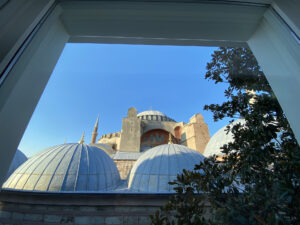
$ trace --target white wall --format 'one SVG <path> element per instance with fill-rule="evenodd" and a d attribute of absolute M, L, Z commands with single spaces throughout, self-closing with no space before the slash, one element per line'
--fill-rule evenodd
<path fill-rule="evenodd" d="M 19 48 L 33 29 L 38 23 L 46 12 L 51 6 L 55 0 L 9 0 L 0 10 L 0 73 L 1 73 Z"/>
<path fill-rule="evenodd" d="M 300 106 L 299 102 L 300 92 L 300 43 L 286 26 L 286 24 L 282 22 L 279 16 L 270 8 L 265 14 L 258 28 L 248 42 L 250 47 L 262 68 L 278 100 L 286 115 L 298 141 L 300 140 Z M 299 7 L 299 13 L 300 11 L 300 5 Z"/>
<path fill-rule="evenodd" d="M 69 37 L 57 17 L 62 13 L 59 7 L 57 7 L 38 32 L 8 75 L 0 89 L 0 175 L 0 184 L 2 183 L 8 169 L 11 161 L 22 137 L 28 123 L 37 104 L 44 89 L 63 48 Z"/>

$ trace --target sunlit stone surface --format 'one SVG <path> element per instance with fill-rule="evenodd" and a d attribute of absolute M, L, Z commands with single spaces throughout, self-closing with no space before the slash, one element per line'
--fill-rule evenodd
<path fill-rule="evenodd" d="M 173 188 L 167 183 L 174 180 L 178 174 L 182 173 L 183 169 L 189 170 L 193 170 L 195 165 L 204 160 L 205 157 L 198 152 L 181 145 L 173 144 L 165 144 L 153 148 L 144 153 L 137 161 L 133 167 L 130 174 L 128 187 L 133 191 L 144 192 L 173 192 Z"/>
<path fill-rule="evenodd" d="M 14 172 L 3 185 L 3 189 L 15 190 L 32 191 L 68 192 L 85 192 L 102 191 L 114 189 L 119 184 L 120 180 L 119 172 L 111 158 L 103 151 L 98 148 L 84 144 L 62 144 L 64 145 L 55 146 L 40 152 L 29 159 Z"/>
<path fill-rule="evenodd" d="M 173 138 L 173 143 L 180 144 L 197 151 L 203 154 L 206 145 L 210 139 L 208 125 L 205 123 L 203 115 L 196 113 L 190 119 L 188 123 L 182 122 L 177 122 L 160 111 L 152 110 L 145 111 L 138 113 L 137 109 L 133 107 L 130 107 L 127 112 L 127 117 L 122 117 L 122 128 L 119 132 L 104 134 L 98 139 L 97 144 L 93 142 L 93 145 L 104 144 L 111 147 L 112 150 L 105 151 L 111 156 L 118 151 L 123 152 L 142 152 L 149 149 L 163 144 L 167 144 L 169 134 L 171 134 Z M 93 135 L 97 133 L 94 127 Z"/>

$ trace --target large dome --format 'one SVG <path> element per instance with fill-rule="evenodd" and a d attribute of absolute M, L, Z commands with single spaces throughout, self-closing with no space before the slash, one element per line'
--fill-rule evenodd
<path fill-rule="evenodd" d="M 183 169 L 189 170 L 193 170 L 195 165 L 204 160 L 204 156 L 197 152 L 184 146 L 175 144 L 165 144 L 153 148 L 141 155 L 134 165 L 131 171 L 129 179 L 129 184 L 128 186 L 131 190 L 141 192 L 173 192 L 173 188 L 167 183 L 169 182 L 175 180 L 178 174 L 182 173 Z"/>
<path fill-rule="evenodd" d="M 176 121 L 172 119 L 167 116 L 163 113 L 159 111 L 149 110 L 150 111 L 145 111 L 138 114 L 137 115 L 138 118 L 145 120 L 149 120 L 164 121 L 170 121 L 174 122 Z"/>
<path fill-rule="evenodd" d="M 227 126 L 224 126 L 214 134 L 212 138 L 210 139 L 205 148 L 203 155 L 206 157 L 208 157 L 214 155 L 221 156 L 225 154 L 221 152 L 222 150 L 220 149 L 223 145 L 233 141 L 233 135 L 230 131 L 227 135 Z M 230 124 L 230 127 L 232 127 L 236 124 L 239 123 L 243 124 L 246 122 L 242 119 L 239 119 Z"/>
<path fill-rule="evenodd" d="M 25 154 L 19 150 L 17 148 L 17 150 L 12 161 L 10 165 L 9 170 L 6 176 L 7 176 L 7 178 L 22 164 L 27 160 L 27 158 Z"/>
<path fill-rule="evenodd" d="M 120 180 L 118 169 L 110 157 L 103 151 L 98 148 L 84 144 L 62 144 L 64 145 L 55 146 L 44 150 L 31 157 L 14 172 L 3 185 L 2 189 L 9 189 L 27 191 L 39 191 L 62 192 L 86 192 L 103 191 L 113 189 L 119 184 Z"/>

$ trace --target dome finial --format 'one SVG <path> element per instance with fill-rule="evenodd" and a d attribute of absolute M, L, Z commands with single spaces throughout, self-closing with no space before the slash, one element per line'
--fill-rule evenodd
<path fill-rule="evenodd" d="M 81 140 L 77 143 L 81 144 L 84 143 L 85 132 L 84 131 L 81 137 Z"/>
<path fill-rule="evenodd" d="M 169 133 L 169 139 L 168 144 L 173 144 L 172 137 L 171 133 Z"/>

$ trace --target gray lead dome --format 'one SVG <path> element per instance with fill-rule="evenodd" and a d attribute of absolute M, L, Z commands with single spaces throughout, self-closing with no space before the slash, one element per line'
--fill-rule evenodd
<path fill-rule="evenodd" d="M 170 121 L 174 122 L 176 121 L 172 119 L 167 116 L 163 113 L 159 111 L 149 110 L 150 111 L 145 111 L 138 114 L 137 113 L 137 117 L 143 120 L 147 120 L 162 121 Z"/>
<path fill-rule="evenodd" d="M 110 157 L 103 151 L 98 148 L 84 144 L 64 144 L 49 148 L 31 157 L 14 172 L 3 185 L 3 189 L 26 191 L 38 191 L 61 192 L 90 192 L 111 190 L 119 184 L 120 180 L 118 169 Z"/>
<path fill-rule="evenodd" d="M 221 147 L 225 146 L 224 145 L 234 141 L 233 136 L 233 135 L 231 132 L 227 133 L 227 126 L 224 126 L 214 134 L 212 138 L 210 139 L 205 148 L 203 156 L 208 157 L 215 155 L 219 156 L 223 156 L 224 154 L 222 151 Z M 238 123 L 245 124 L 245 120 L 243 119 L 238 119 L 229 125 L 231 128 Z"/>
<path fill-rule="evenodd" d="M 129 179 L 129 189 L 139 192 L 156 192 L 160 193 L 165 192 L 173 192 L 173 188 L 167 183 L 176 179 L 177 174 L 181 174 L 183 169 L 189 170 L 193 170 L 195 165 L 200 163 L 200 161 L 203 161 L 205 157 L 198 152 L 181 145 L 173 144 L 165 144 L 153 148 L 144 153 L 139 158 L 134 165 L 131 171 Z"/>

